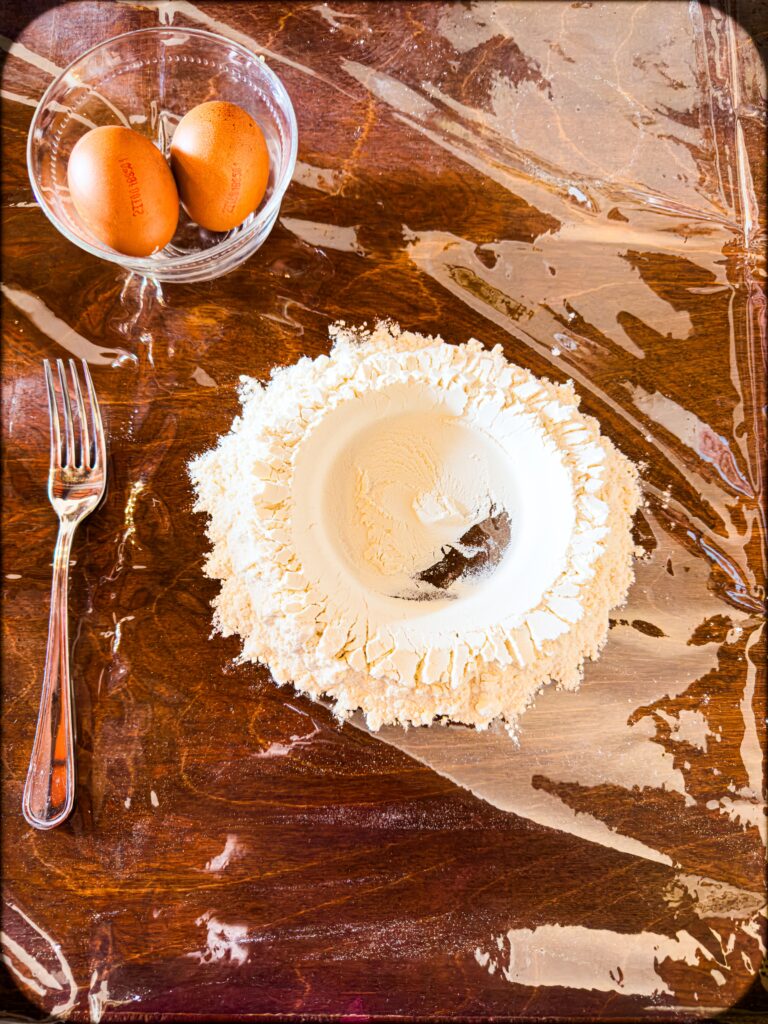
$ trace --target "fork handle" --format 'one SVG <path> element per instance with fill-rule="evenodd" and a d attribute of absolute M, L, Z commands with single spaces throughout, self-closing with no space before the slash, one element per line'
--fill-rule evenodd
<path fill-rule="evenodd" d="M 32 753 L 24 790 L 22 809 L 26 821 L 37 829 L 51 829 L 62 823 L 72 811 L 75 793 L 75 769 L 73 697 L 71 686 L 68 633 L 68 572 L 72 539 L 78 522 L 61 519 L 54 555 L 48 638 L 41 701 Z"/>

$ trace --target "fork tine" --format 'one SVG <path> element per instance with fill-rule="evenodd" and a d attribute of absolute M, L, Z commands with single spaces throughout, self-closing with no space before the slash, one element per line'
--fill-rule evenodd
<path fill-rule="evenodd" d="M 61 464 L 61 442 L 58 411 L 54 383 L 49 360 L 44 359 L 44 370 L 49 408 L 50 430 L 50 460 L 52 468 L 57 467 Z"/>
<path fill-rule="evenodd" d="M 75 465 L 74 438 L 74 432 L 71 408 L 64 365 L 62 359 L 57 359 L 57 367 L 62 393 L 64 416 L 65 441 L 66 451 L 66 465 L 71 466 Z"/>
<path fill-rule="evenodd" d="M 87 362 L 82 358 L 83 369 L 90 401 L 95 454 L 93 467 L 104 467 L 106 459 L 106 447 L 104 430 L 101 417 L 99 405 Z"/>
<path fill-rule="evenodd" d="M 69 367 L 76 398 L 77 409 L 81 432 L 81 453 L 80 466 L 90 468 L 92 464 L 91 460 L 89 430 L 83 397 L 78 376 L 76 363 L 73 359 L 69 359 Z"/>

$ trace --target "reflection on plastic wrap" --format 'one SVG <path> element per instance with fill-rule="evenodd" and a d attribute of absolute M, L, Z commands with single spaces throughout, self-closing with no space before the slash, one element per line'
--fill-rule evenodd
<path fill-rule="evenodd" d="M 515 358 L 527 350 L 576 382 L 583 404 L 641 468 L 646 503 L 637 520 L 638 540 L 644 550 L 627 606 L 616 611 L 607 646 L 576 694 L 545 688 L 521 721 L 517 746 L 502 729 L 480 733 L 461 727 L 380 730 L 376 735 L 504 811 L 700 877 L 713 871 L 697 846 L 697 835 L 731 830 L 752 873 L 719 865 L 719 883 L 740 885 L 742 916 L 754 928 L 760 889 L 759 848 L 766 841 L 761 749 L 753 703 L 763 610 L 764 553 L 755 544 L 761 528 L 760 346 L 765 328 L 759 264 L 763 245 L 743 134 L 763 130 L 765 75 L 759 64 L 733 63 L 737 47 L 751 45 L 738 25 L 716 10 L 670 3 L 654 5 L 499 5 L 451 8 L 439 19 L 441 36 L 463 57 L 505 47 L 513 72 L 460 80 L 458 73 L 406 89 L 391 67 L 385 75 L 351 64 L 347 70 L 410 127 L 501 186 L 525 207 L 530 234 L 479 240 L 435 227 L 405 227 L 406 252 L 421 274 L 509 333 Z M 726 678 L 739 715 L 740 765 L 729 774 L 717 766 L 717 745 L 734 741 L 722 689 Z M 546 982 L 541 962 L 534 972 L 539 984 L 573 984 L 562 980 L 562 936 L 539 937 L 538 950 L 559 962 L 558 980 Z M 512 956 L 477 952 L 481 966 L 507 968 L 518 981 L 511 931 Z M 719 352 L 699 350 L 699 339 L 712 332 L 714 319 L 723 340 Z M 731 118 L 710 118 L 713 109 L 731 111 Z M 577 946 L 594 944 L 584 929 Z"/>

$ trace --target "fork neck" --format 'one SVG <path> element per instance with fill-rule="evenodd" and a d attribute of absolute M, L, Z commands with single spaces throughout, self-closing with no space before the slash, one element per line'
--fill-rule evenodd
<path fill-rule="evenodd" d="M 54 568 L 58 568 L 67 564 L 70 555 L 73 537 L 78 524 L 78 520 L 74 518 L 60 518 L 58 534 L 54 555 Z"/>

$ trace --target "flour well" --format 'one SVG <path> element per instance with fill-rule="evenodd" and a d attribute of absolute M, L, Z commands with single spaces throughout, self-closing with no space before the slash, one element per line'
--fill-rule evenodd
<path fill-rule="evenodd" d="M 599 432 L 598 422 L 579 413 L 574 388 L 539 379 L 473 340 L 460 347 L 381 323 L 371 333 L 334 326 L 332 354 L 276 371 L 268 385 L 242 379 L 242 414 L 216 448 L 190 463 L 198 510 L 209 513 L 207 573 L 223 583 L 215 605 L 215 625 L 224 635 L 237 634 L 243 639 L 243 659 L 266 663 L 278 684 L 290 683 L 311 697 L 331 697 L 341 718 L 360 707 L 372 729 L 385 723 L 428 724 L 439 718 L 484 727 L 500 716 L 511 727 L 545 681 L 577 687 L 585 658 L 595 658 L 607 635 L 609 609 L 623 601 L 632 579 L 631 519 L 639 500 L 636 470 Z"/>

